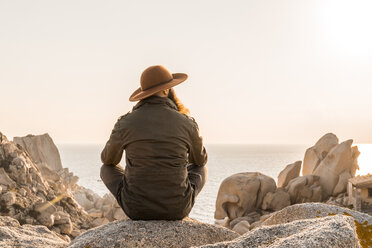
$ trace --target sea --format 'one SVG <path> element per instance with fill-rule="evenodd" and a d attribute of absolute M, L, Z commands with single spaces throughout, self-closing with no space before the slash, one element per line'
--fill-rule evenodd
<path fill-rule="evenodd" d="M 306 149 L 312 145 L 255 145 L 211 144 L 205 146 L 208 153 L 208 161 L 207 165 L 208 172 L 207 181 L 201 192 L 198 196 L 189 217 L 208 223 L 214 223 L 214 218 L 215 204 L 220 184 L 226 178 L 236 173 L 245 172 L 260 172 L 271 177 L 276 181 L 279 173 L 287 165 L 299 160 L 303 160 Z M 83 186 L 91 189 L 101 196 L 109 192 L 99 177 L 99 173 L 101 165 L 100 154 L 105 145 L 71 145 L 71 144 L 58 145 L 62 161 L 63 167 L 67 167 L 71 171 L 80 178 L 78 183 Z M 372 156 L 372 145 L 358 145 L 359 150 L 367 151 Z M 372 162 L 371 156 L 361 156 L 362 161 Z M 125 161 L 124 156 L 121 165 L 125 167 Z"/>

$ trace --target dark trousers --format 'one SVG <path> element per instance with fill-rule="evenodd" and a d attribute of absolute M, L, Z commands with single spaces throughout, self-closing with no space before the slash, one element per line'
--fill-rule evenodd
<path fill-rule="evenodd" d="M 118 201 L 118 202 L 121 207 L 121 203 L 118 197 L 123 186 L 123 180 L 124 170 L 119 164 L 116 166 L 102 165 L 100 173 L 100 176 L 102 180 L 111 193 L 113 194 Z M 207 175 L 207 170 L 206 166 L 198 166 L 194 164 L 190 164 L 187 166 L 188 176 L 189 180 L 194 190 L 194 200 L 200 192 L 204 186 L 206 181 Z"/>

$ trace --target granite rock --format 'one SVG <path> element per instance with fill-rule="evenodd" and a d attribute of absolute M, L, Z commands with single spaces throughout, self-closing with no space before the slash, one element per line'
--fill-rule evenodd
<path fill-rule="evenodd" d="M 260 208 L 265 195 L 269 192 L 274 192 L 276 189 L 276 183 L 272 178 L 258 172 L 247 172 L 245 173 L 237 173 L 225 179 L 221 184 L 218 193 L 216 202 L 215 219 L 223 219 L 227 217 L 231 220 L 244 216 Z"/>
<path fill-rule="evenodd" d="M 278 181 L 277 186 L 280 187 L 285 187 L 288 183 L 291 180 L 299 176 L 301 168 L 302 161 L 298 161 L 294 163 L 287 165 L 280 173 L 278 177 Z"/>
<path fill-rule="evenodd" d="M 36 225 L 37 226 L 25 224 L 26 225 L 21 226 L 18 221 L 10 217 L 0 216 L 0 247 L 7 248 L 19 247 L 26 248 L 42 247 L 49 248 L 63 248 L 68 246 L 68 242 L 62 239 L 56 234 L 44 226 Z"/>
<path fill-rule="evenodd" d="M 175 247 L 179 248 L 204 245 L 234 239 L 240 235 L 224 227 L 202 223 L 186 217 L 185 219 L 177 221 L 136 221 L 128 220 L 111 222 L 109 224 L 92 229 L 80 235 L 71 242 L 70 248 L 79 248 L 88 247 L 92 248 L 107 247 Z"/>
<path fill-rule="evenodd" d="M 205 248 L 232 248 L 255 247 L 285 248 L 296 247 L 306 247 L 310 248 L 315 247 L 322 247 L 327 248 L 331 247 L 346 248 L 359 248 L 360 246 L 359 240 L 355 230 L 355 226 L 352 218 L 348 216 L 338 215 L 314 219 L 310 219 L 298 220 L 287 223 L 261 227 L 253 230 L 232 241 L 217 243 L 212 245 L 198 246 Z"/>

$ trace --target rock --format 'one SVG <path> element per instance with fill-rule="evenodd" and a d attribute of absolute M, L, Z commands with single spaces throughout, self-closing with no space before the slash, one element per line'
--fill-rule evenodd
<path fill-rule="evenodd" d="M 87 211 L 93 208 L 94 208 L 94 201 L 91 200 L 93 199 L 88 199 L 85 189 L 86 188 L 78 190 L 77 190 L 73 192 L 74 199 L 78 202 L 80 206 L 81 206 Z"/>
<path fill-rule="evenodd" d="M 116 208 L 114 209 L 113 218 L 116 220 L 124 220 L 129 218 L 125 215 L 124 211 L 120 208 Z"/>
<path fill-rule="evenodd" d="M 355 230 L 355 225 L 352 218 L 348 216 L 337 215 L 335 216 L 328 216 L 323 218 L 313 219 L 297 220 L 289 223 L 285 223 L 271 226 L 266 226 L 255 229 L 230 242 L 223 242 L 210 245 L 200 246 L 200 248 L 231 248 L 254 247 L 306 247 L 310 248 L 315 247 L 322 247 L 327 248 L 331 247 L 348 248 L 360 248 L 358 236 L 357 237 Z"/>
<path fill-rule="evenodd" d="M 342 173 L 347 172 L 354 178 L 356 171 L 359 167 L 357 161 L 359 154 L 357 147 L 351 147 L 353 140 L 348 140 L 338 145 L 334 146 L 331 150 L 314 171 L 313 174 L 319 176 L 320 178 L 319 182 L 322 187 L 323 196 L 322 199 L 324 200 L 333 194 L 335 188 L 338 183 L 342 185 L 348 183 L 344 173 L 343 178 L 339 178 Z M 346 182 L 340 181 L 340 179 L 345 181 Z"/>
<path fill-rule="evenodd" d="M 9 206 L 13 205 L 16 201 L 16 196 L 14 192 L 8 192 L 4 194 L 0 197 L 0 203 L 1 201 L 2 205 Z"/>
<path fill-rule="evenodd" d="M 63 248 L 68 246 L 67 242 L 60 238 L 53 232 L 49 230 L 44 226 L 35 226 L 26 224 L 21 227 L 18 221 L 10 217 L 0 216 L 0 247 L 25 247 L 30 248 L 34 247 L 57 248 Z"/>
<path fill-rule="evenodd" d="M 0 187 L 7 193 L 1 195 L 4 199 L 0 200 L 0 215 L 4 215 L 12 217 L 16 219 L 23 224 L 41 224 L 67 234 L 71 231 L 71 225 L 78 229 L 87 229 L 91 227 L 93 218 L 88 215 L 76 202 L 73 198 L 68 188 L 63 185 L 64 181 L 56 174 L 51 175 L 56 177 L 49 177 L 58 181 L 49 181 L 44 178 L 38 165 L 34 163 L 32 159 L 23 147 L 8 140 L 0 133 L 1 144 L 0 142 L 0 178 L 14 181 Z M 57 211 L 65 213 L 66 216 L 60 216 L 56 214 Z M 15 203 L 13 197 L 8 198 L 9 194 L 15 194 Z M 40 162 L 46 164 L 45 160 Z M 61 237 L 67 240 L 63 235 Z M 12 205 L 5 205 L 12 203 Z M 69 216 L 69 222 L 67 216 Z"/>
<path fill-rule="evenodd" d="M 101 225 L 105 225 L 105 224 L 109 223 L 109 220 L 105 218 L 96 218 L 92 223 L 93 226 L 96 227 Z"/>
<path fill-rule="evenodd" d="M 55 215 L 55 219 L 54 223 L 58 225 L 61 224 L 66 224 L 71 223 L 70 216 L 68 214 L 61 211 L 58 211 Z"/>
<path fill-rule="evenodd" d="M 62 224 L 58 225 L 59 230 L 60 228 L 60 233 L 63 234 L 67 234 L 65 235 L 71 234 L 71 233 L 73 229 L 73 227 L 71 221 L 69 221 L 69 223 Z"/>
<path fill-rule="evenodd" d="M 27 191 L 23 188 L 22 188 L 17 192 L 22 196 L 26 196 L 27 195 Z"/>
<path fill-rule="evenodd" d="M 30 135 L 23 137 L 14 137 L 13 141 L 17 144 L 21 145 L 31 156 L 36 164 L 41 167 L 46 167 L 55 171 L 58 171 L 62 169 L 62 165 L 60 155 L 58 150 L 56 146 L 48 133 L 41 135 Z"/>
<path fill-rule="evenodd" d="M 111 222 L 111 223 L 88 231 L 74 239 L 70 244 L 70 248 L 87 247 L 175 247 L 185 247 L 196 246 L 218 242 L 226 240 L 232 240 L 240 235 L 226 228 L 199 222 L 188 217 L 183 220 L 175 221 L 136 221 L 128 220 Z"/>
<path fill-rule="evenodd" d="M 235 225 L 234 226 L 232 230 L 242 235 L 243 234 L 249 231 L 250 225 L 248 221 L 242 220 L 244 221 L 241 221 Z"/>
<path fill-rule="evenodd" d="M 356 211 L 350 210 L 350 209 L 332 205 L 321 203 L 304 203 L 290 206 L 280 211 L 274 213 L 267 219 L 261 225 L 275 225 L 293 221 L 298 220 L 331 216 L 337 214 L 351 216 L 360 223 L 364 223 L 365 221 L 369 224 L 372 224 L 372 216 Z"/>
<path fill-rule="evenodd" d="M 71 233 L 69 234 L 74 238 L 75 238 L 79 236 L 80 234 L 81 236 L 82 231 L 77 229 L 73 229 Z"/>
<path fill-rule="evenodd" d="M 346 192 L 347 189 L 348 179 L 352 178 L 352 176 L 349 171 L 343 171 L 339 176 L 338 181 L 335 187 L 334 188 L 332 195 L 335 196 L 336 196 L 344 192 Z"/>
<path fill-rule="evenodd" d="M 8 175 L 5 171 L 4 168 L 0 168 L 0 185 L 4 185 L 7 186 L 8 190 L 9 188 L 13 188 L 17 185 L 16 184 Z"/>
<path fill-rule="evenodd" d="M 291 180 L 288 184 L 285 189 L 289 193 L 291 202 L 293 204 L 297 203 L 312 202 L 317 202 L 321 201 L 322 197 L 322 189 L 320 185 L 319 187 L 319 176 L 310 175 L 306 175 L 306 176 L 297 177 L 297 178 Z"/>
<path fill-rule="evenodd" d="M 333 133 L 328 133 L 319 139 L 316 144 L 312 147 L 306 150 L 306 151 L 303 163 L 303 169 L 302 173 L 304 176 L 307 175 L 313 174 L 313 172 L 324 158 L 325 158 L 331 149 L 337 145 L 339 141 L 336 135 L 332 134 Z"/>
<path fill-rule="evenodd" d="M 235 174 L 227 178 L 221 183 L 216 202 L 215 219 L 223 219 L 227 216 L 231 220 L 243 216 L 260 208 L 264 197 L 269 192 L 274 192 L 276 189 L 276 183 L 272 178 L 257 172 L 247 172 L 245 173 L 241 173 Z"/>
<path fill-rule="evenodd" d="M 282 188 L 278 188 L 275 192 L 268 192 L 265 196 L 262 205 L 262 209 L 266 210 L 270 210 L 277 211 L 282 209 L 290 205 L 291 204 L 290 195 L 289 193 Z"/>
<path fill-rule="evenodd" d="M 252 223 L 254 222 L 251 217 L 245 216 L 241 217 L 239 217 L 231 221 L 230 220 L 229 227 L 231 229 L 233 229 L 235 225 L 242 221 L 247 221 L 248 223 Z"/>
<path fill-rule="evenodd" d="M 287 165 L 280 173 L 278 177 L 278 182 L 277 186 L 280 187 L 285 187 L 288 183 L 291 180 L 299 176 L 301 168 L 302 161 L 298 161 L 294 163 Z"/>
<path fill-rule="evenodd" d="M 87 211 L 89 215 L 95 218 L 101 218 L 102 216 L 102 211 L 97 209 L 91 209 Z"/>

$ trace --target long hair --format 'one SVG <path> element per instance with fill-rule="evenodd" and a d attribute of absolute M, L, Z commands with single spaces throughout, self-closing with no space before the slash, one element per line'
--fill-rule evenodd
<path fill-rule="evenodd" d="M 183 103 L 180 100 L 175 93 L 175 92 L 173 88 L 170 88 L 169 92 L 168 97 L 169 98 L 175 103 L 180 113 L 187 115 L 191 114 L 190 113 L 189 109 L 185 107 Z"/>

